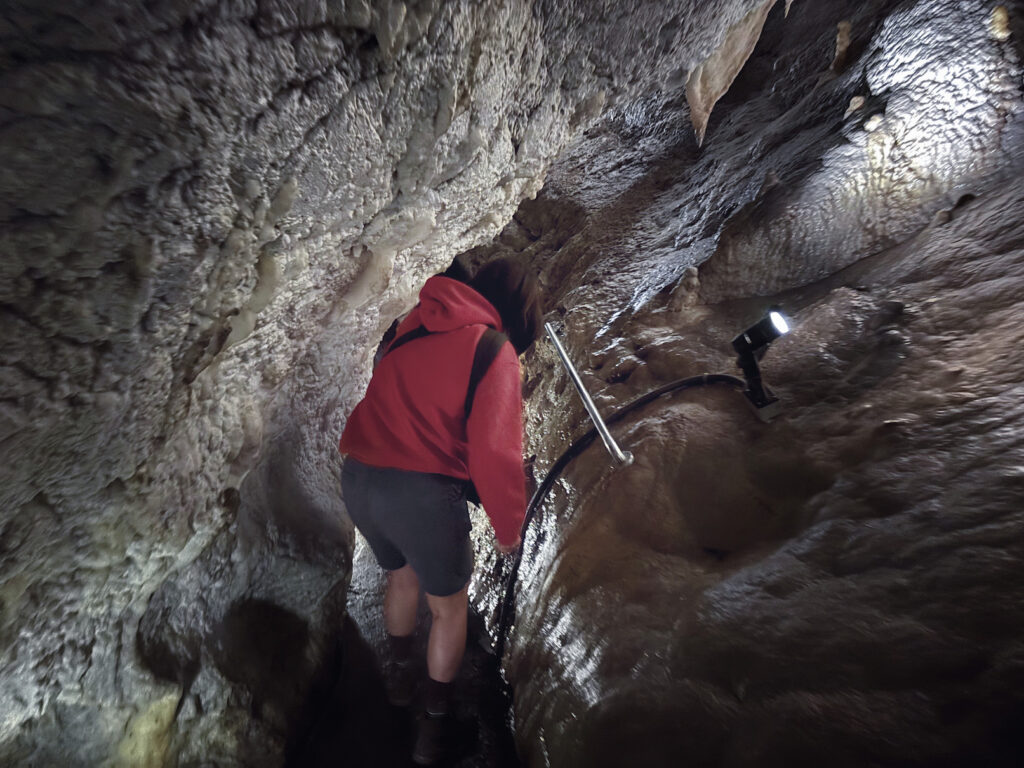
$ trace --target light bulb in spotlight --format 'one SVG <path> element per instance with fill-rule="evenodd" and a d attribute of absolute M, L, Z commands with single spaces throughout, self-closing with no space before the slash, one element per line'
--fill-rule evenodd
<path fill-rule="evenodd" d="M 772 323 L 780 336 L 788 333 L 790 329 L 788 323 L 783 315 L 776 311 L 771 311 L 770 316 Z"/>

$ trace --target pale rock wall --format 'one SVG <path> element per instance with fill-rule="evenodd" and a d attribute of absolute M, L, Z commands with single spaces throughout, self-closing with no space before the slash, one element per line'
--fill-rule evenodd
<path fill-rule="evenodd" d="M 0 12 L 0 335 L 4 342 L 0 370 L 0 762 L 46 765 L 278 763 L 322 667 L 345 600 L 351 535 L 337 491 L 335 442 L 366 381 L 375 343 L 392 318 L 409 308 L 423 279 L 460 251 L 489 240 L 542 184 L 551 161 L 608 103 L 681 77 L 714 49 L 754 2 L 416 2 L 349 0 L 129 3 L 6 2 Z M 288 654 L 293 666 L 260 665 L 274 654 Z M 247 656 L 238 641 L 258 635 Z"/>
<path fill-rule="evenodd" d="M 798 186 L 788 183 L 767 191 L 761 200 L 743 212 L 746 220 L 719 239 L 714 257 L 702 270 L 703 294 L 712 301 L 754 293 L 765 295 L 824 276 L 919 231 L 939 209 L 952 205 L 959 197 L 990 188 L 1014 169 L 1022 149 L 1020 125 L 1022 68 L 1016 47 L 996 30 L 999 6 L 989 3 L 926 2 L 904 4 L 894 11 L 872 37 L 871 45 L 884 52 L 839 75 L 841 81 L 860 80 L 850 106 L 838 105 L 828 139 L 831 146 L 819 155 L 819 164 Z M 814 128 L 794 116 L 786 130 L 813 136 Z"/>
<path fill-rule="evenodd" d="M 741 21 L 729 29 L 721 46 L 691 71 L 687 79 L 686 88 L 687 101 L 698 144 L 702 145 L 711 112 L 715 104 L 726 93 L 756 45 L 768 14 L 775 5 L 776 0 L 766 0 L 761 6 L 754 9 Z"/>

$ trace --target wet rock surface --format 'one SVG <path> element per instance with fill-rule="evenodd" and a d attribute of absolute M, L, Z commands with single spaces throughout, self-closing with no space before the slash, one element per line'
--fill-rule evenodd
<path fill-rule="evenodd" d="M 354 538 L 338 491 L 335 440 L 367 380 L 379 335 L 412 304 L 421 282 L 467 248 L 469 261 L 513 251 L 536 264 L 565 341 L 602 408 L 610 409 L 670 379 L 734 367 L 726 341 L 778 301 L 798 326 L 764 358 L 765 375 L 787 408 L 772 425 L 759 424 L 736 392 L 701 388 L 651 404 L 615 428 L 638 462 L 613 473 L 595 444 L 568 469 L 528 536 L 504 670 L 515 687 L 515 735 L 527 765 L 807 764 L 1010 765 L 1021 752 L 1021 413 L 1021 39 L 1020 5 L 944 0 L 845 2 L 276 2 L 100 3 L 8 2 L 0 11 L 0 760 L 2 765 L 279 765 L 288 760 L 372 760 L 360 731 L 406 725 L 356 704 L 373 693 L 370 581 L 348 596 Z M 527 356 L 528 431 L 538 479 L 583 427 L 582 409 L 544 344 Z M 770 5 L 758 43 L 723 96 L 712 87 L 702 148 L 694 136 L 685 85 L 696 66 L 731 57 L 727 34 Z M 498 562 L 480 531 L 473 599 L 492 632 L 508 564 Z M 475 725 L 479 747 L 463 765 L 505 764 L 514 759 L 498 725 Z M 323 735 L 319 711 L 338 715 L 346 758 Z M 467 691 L 491 674 L 479 654 L 467 663 Z M 462 699 L 467 716 L 483 692 Z"/>
<path fill-rule="evenodd" d="M 0 337 L 0 467 L 0 585 L 0 761 L 66 765 L 198 763 L 209 740 L 209 761 L 279 764 L 303 686 L 332 664 L 327 636 L 338 629 L 351 545 L 338 490 L 336 440 L 369 375 L 373 347 L 388 323 L 411 306 L 421 282 L 463 249 L 489 240 L 542 184 L 549 163 L 603 108 L 708 55 L 751 2 L 605 3 L 331 2 L 63 3 L 14 1 L 0 8 Z M 281 691 L 248 660 L 236 666 L 234 638 L 275 617 L 294 628 L 280 639 L 302 657 L 295 690 Z M 267 703 L 267 685 L 291 702 Z M 279 645 L 255 645 L 273 657 Z"/>
<path fill-rule="evenodd" d="M 711 387 L 667 396 L 628 417 L 614 432 L 637 461 L 616 470 L 597 441 L 567 468 L 527 535 L 505 668 L 515 690 L 516 741 L 529 765 L 960 765 L 1017 765 L 1023 754 L 1021 566 L 1020 395 L 1024 373 L 1017 359 L 1024 256 L 1020 58 L 992 28 L 997 12 L 983 3 L 795 4 L 786 20 L 781 5 L 772 11 L 757 49 L 711 118 L 703 151 L 678 126 L 686 112 L 678 103 L 647 101 L 611 113 L 558 162 L 538 200 L 523 205 L 508 229 L 473 259 L 514 252 L 535 260 L 553 295 L 551 310 L 585 382 L 606 414 L 664 382 L 705 372 L 737 372 L 729 341 L 776 303 L 794 319 L 795 331 L 774 344 L 761 367 L 785 409 L 770 425 L 758 421 L 741 394 Z M 528 432 L 540 476 L 589 424 L 552 351 L 541 344 L 527 364 Z M 477 605 L 493 609 L 496 573 L 474 585 Z M 935 75 L 955 47 L 958 73 L 987 70 L 981 79 Z"/>

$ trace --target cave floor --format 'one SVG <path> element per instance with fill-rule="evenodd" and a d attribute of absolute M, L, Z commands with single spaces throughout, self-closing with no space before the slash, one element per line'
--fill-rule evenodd
<path fill-rule="evenodd" d="M 380 663 L 386 656 L 386 638 L 381 611 L 385 581 L 367 546 L 357 537 L 346 621 L 341 630 L 342 661 L 336 678 L 309 731 L 309 735 L 288 763 L 296 768 L 343 765 L 347 768 L 385 768 L 414 765 L 410 759 L 417 707 L 397 708 L 387 704 Z M 497 659 L 480 644 L 485 634 L 482 621 L 471 611 L 466 653 L 456 684 L 453 723 L 449 731 L 449 756 L 437 765 L 459 768 L 518 768 L 522 765 L 517 756 L 509 725 L 510 698 L 498 671 Z M 421 598 L 416 657 L 425 677 L 425 654 L 429 615 L 425 600 Z"/>

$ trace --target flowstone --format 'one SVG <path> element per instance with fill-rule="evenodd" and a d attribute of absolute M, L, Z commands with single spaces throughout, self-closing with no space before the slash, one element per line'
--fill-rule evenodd
<path fill-rule="evenodd" d="M 0 338 L 0 549 L 0 763 L 50 765 L 141 763 L 279 765 L 317 679 L 329 670 L 352 556 L 337 480 L 337 439 L 369 376 L 373 348 L 390 321 L 410 307 L 424 278 L 501 230 L 522 200 L 536 195 L 554 158 L 608 106 L 652 89 L 709 55 L 753 0 L 612 2 L 262 1 L 134 4 L 111 0 L 73 6 L 54 0 L 13 0 L 0 9 Z M 268 621 L 283 633 L 252 642 L 250 659 L 238 639 Z M 280 688 L 274 670 L 293 674 L 292 688 Z M 273 656 L 287 652 L 297 666 L 276 667 Z"/>
<path fill-rule="evenodd" d="M 752 56 L 715 109 L 701 150 L 685 127 L 686 110 L 677 100 L 650 98 L 612 109 L 558 160 L 537 200 L 523 205 L 505 234 L 469 255 L 476 261 L 510 253 L 532 260 L 549 292 L 549 310 L 587 386 L 605 415 L 658 386 L 705 372 L 739 373 L 728 341 L 776 304 L 789 315 L 795 330 L 772 346 L 760 365 L 784 410 L 770 425 L 759 421 L 739 392 L 704 387 L 665 397 L 628 416 L 613 432 L 636 463 L 616 470 L 598 441 L 570 464 L 527 531 L 503 667 L 515 690 L 516 737 L 527 764 L 561 766 L 674 765 L 1016 765 L 1024 753 L 1021 637 L 1024 630 L 1020 465 L 1024 370 L 1016 358 L 1024 281 L 1024 154 L 1019 39 L 1002 35 L 990 3 L 828 3 L 774 7 Z M 542 342 L 526 361 L 527 431 L 538 480 L 589 424 L 551 349 Z M 474 585 L 474 603 L 494 620 L 505 572 L 494 562 Z M 837 29 L 845 59 L 837 65 Z"/>

